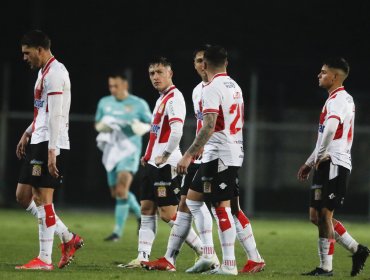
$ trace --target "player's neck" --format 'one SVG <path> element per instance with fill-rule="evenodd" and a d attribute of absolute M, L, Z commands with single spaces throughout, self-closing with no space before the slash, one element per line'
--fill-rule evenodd
<path fill-rule="evenodd" d="M 50 51 L 49 51 L 45 53 L 42 58 L 42 63 L 41 68 L 43 69 L 46 65 L 48 62 L 53 56 Z"/>
<path fill-rule="evenodd" d="M 212 81 L 212 80 L 217 74 L 226 73 L 226 68 L 222 67 L 223 68 L 216 68 L 207 70 L 207 77 L 208 81 Z"/>
<path fill-rule="evenodd" d="M 117 95 L 116 98 L 117 100 L 121 101 L 125 99 L 129 96 L 129 93 L 126 91 L 122 92 L 122 93 Z"/>
<path fill-rule="evenodd" d="M 334 84 L 328 89 L 327 89 L 329 97 L 330 96 L 331 96 L 333 92 L 337 89 L 344 86 L 343 85 L 342 83 L 336 83 Z"/>

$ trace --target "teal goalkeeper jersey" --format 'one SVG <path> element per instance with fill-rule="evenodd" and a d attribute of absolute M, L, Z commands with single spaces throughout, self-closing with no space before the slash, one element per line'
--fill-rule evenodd
<path fill-rule="evenodd" d="M 137 135 L 132 131 L 130 123 L 135 119 L 145 123 L 151 123 L 151 119 L 152 117 L 150 109 L 147 103 L 144 99 L 138 97 L 130 94 L 126 99 L 122 100 L 118 100 L 113 96 L 106 96 L 100 99 L 98 103 L 97 109 L 95 117 L 95 122 L 101 121 L 104 116 L 110 116 L 116 118 L 120 124 L 122 131 L 137 148 L 138 156 L 140 156 L 142 147 L 142 137 Z"/>

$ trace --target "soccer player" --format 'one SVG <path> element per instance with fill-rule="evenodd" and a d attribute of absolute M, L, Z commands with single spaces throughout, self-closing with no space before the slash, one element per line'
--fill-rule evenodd
<path fill-rule="evenodd" d="M 106 241 L 116 241 L 121 237 L 130 209 L 140 222 L 141 215 L 140 210 L 140 206 L 136 199 L 135 195 L 129 191 L 134 175 L 138 170 L 142 146 L 142 135 L 150 130 L 151 113 L 148 104 L 142 99 L 128 92 L 129 85 L 126 76 L 122 73 L 117 72 L 109 75 L 108 82 L 109 88 L 111 95 L 101 98 L 98 104 L 95 119 L 95 128 L 100 133 L 97 138 L 98 146 L 103 151 L 103 163 L 106 169 L 111 195 L 116 201 L 115 210 L 115 226 L 112 234 L 105 238 Z"/>
<path fill-rule="evenodd" d="M 336 241 L 352 253 L 353 264 L 351 274 L 353 276 L 357 275 L 362 269 L 369 254 L 369 249 L 355 241 L 341 223 L 333 218 L 334 210 L 343 206 L 352 166 L 350 153 L 353 140 L 355 109 L 355 105 L 352 96 L 344 89 L 343 84 L 349 73 L 349 66 L 346 60 L 342 58 L 333 58 L 325 61 L 318 76 L 320 86 L 328 92 L 328 97 L 320 114 L 318 136 L 314 151 L 303 165 L 299 169 L 297 176 L 300 181 L 304 181 L 308 179 L 310 171 L 314 169 L 312 185 L 310 192 L 310 220 L 318 227 L 319 235 L 318 246 L 320 261 L 319 267 L 302 275 L 317 276 L 333 276 L 332 262 L 334 251 L 334 245 Z"/>
<path fill-rule="evenodd" d="M 213 46 L 204 51 L 204 66 L 209 82 L 203 87 L 202 98 L 203 125 L 193 143 L 178 163 L 176 171 L 180 174 L 186 174 L 193 157 L 197 155 L 204 148 L 201 165 L 191 185 L 187 195 L 186 203 L 192 214 L 203 244 L 203 254 L 189 272 L 198 272 L 209 269 L 215 254 L 212 233 L 212 217 L 203 200 L 210 201 L 214 207 L 215 217 L 217 221 L 223 256 L 223 261 L 220 267 L 211 272 L 217 274 L 237 275 L 234 247 L 236 232 L 235 226 L 231 211 L 231 205 L 230 201 L 234 196 L 237 172 L 243 161 L 244 156 L 242 127 L 244 122 L 243 117 L 243 110 L 244 106 L 242 92 L 237 83 L 226 74 L 227 61 L 227 52 L 223 47 Z"/>
<path fill-rule="evenodd" d="M 142 265 L 148 269 L 165 270 L 175 269 L 176 258 L 185 238 L 187 230 L 191 226 L 192 218 L 190 211 L 186 205 L 186 196 L 195 174 L 201 163 L 201 159 L 197 159 L 189 165 L 187 174 L 184 179 L 184 183 L 181 189 L 181 198 L 176 219 L 175 224 L 171 231 L 166 253 L 164 257 L 152 262 L 143 262 Z M 261 271 L 264 268 L 265 264 L 257 249 L 251 225 L 248 219 L 240 207 L 239 202 L 239 192 L 237 183 L 235 191 L 235 196 L 231 202 L 231 207 L 238 238 L 249 259 L 241 271 L 245 273 L 252 273 Z M 204 53 L 211 45 L 204 45 L 195 50 L 193 55 L 194 61 L 194 67 L 202 80 L 194 89 L 192 97 L 195 115 L 197 122 L 197 134 L 202 126 L 203 119 L 201 98 L 202 92 L 202 88 L 208 83 L 208 78 L 204 68 Z M 215 253 L 214 258 L 214 263 L 211 263 L 209 268 L 214 269 L 220 265 Z M 197 272 L 190 269 L 188 272 Z"/>
<path fill-rule="evenodd" d="M 182 155 L 179 146 L 183 131 L 183 124 L 186 112 L 185 102 L 181 92 L 173 85 L 172 79 L 173 73 L 171 68 L 171 64 L 165 57 L 159 57 L 150 62 L 149 67 L 149 76 L 154 88 L 159 91 L 159 97 L 154 108 L 149 141 L 145 155 L 141 158 L 141 162 L 144 167 L 144 174 L 141 183 L 141 223 L 139 234 L 138 257 L 125 265 L 119 265 L 119 267 L 126 268 L 134 268 L 141 267 L 140 261 L 149 261 L 152 245 L 156 235 L 157 221 L 157 210 L 162 220 L 173 226 L 173 221 L 178 205 L 178 196 L 181 177 L 176 174 L 175 170 L 176 164 Z M 187 236 L 187 242 L 196 252 L 200 252 L 200 248 L 195 248 L 194 240 L 196 240 L 196 235 L 192 228 Z"/>
<path fill-rule="evenodd" d="M 33 214 L 38 216 L 40 249 L 38 257 L 23 265 L 15 267 L 18 269 L 52 270 L 53 266 L 51 257 L 55 229 L 59 227 L 62 237 L 62 257 L 58 265 L 61 269 L 71 262 L 75 252 L 84 244 L 81 237 L 68 231 L 64 224 L 56 216 L 53 204 L 53 197 L 54 189 L 59 187 L 63 178 L 63 159 L 70 146 L 68 134 L 69 118 L 69 111 L 71 100 L 70 81 L 68 72 L 63 64 L 56 60 L 50 49 L 51 41 L 45 33 L 37 30 L 33 30 L 25 34 L 21 41 L 23 59 L 30 65 L 31 69 L 39 69 L 34 92 L 34 119 L 23 135 L 16 151 L 18 158 L 24 158 L 17 189 L 27 191 L 32 188 L 33 201 L 29 207 Z M 30 137 L 30 145 L 25 148 Z"/>

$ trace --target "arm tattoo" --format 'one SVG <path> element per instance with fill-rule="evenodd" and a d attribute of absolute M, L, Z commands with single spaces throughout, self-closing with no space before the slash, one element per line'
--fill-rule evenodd
<path fill-rule="evenodd" d="M 195 156 L 208 141 L 214 131 L 215 126 L 218 114 L 212 113 L 208 113 L 210 114 L 205 114 L 203 117 L 203 125 L 199 132 L 194 141 L 187 151 L 190 155 Z"/>

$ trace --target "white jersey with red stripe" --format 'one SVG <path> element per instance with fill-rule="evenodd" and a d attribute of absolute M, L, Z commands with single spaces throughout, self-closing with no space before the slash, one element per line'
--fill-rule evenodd
<path fill-rule="evenodd" d="M 202 126 L 203 119 L 202 106 L 202 91 L 203 87 L 205 84 L 204 82 L 200 82 L 193 90 L 192 97 L 193 104 L 195 116 L 197 122 L 196 127 L 196 135 L 197 135 Z M 196 164 L 200 164 L 201 162 L 201 160 L 197 159 L 193 161 Z"/>
<path fill-rule="evenodd" d="M 168 143 L 171 131 L 170 123 L 175 122 L 184 122 L 186 113 L 185 101 L 182 94 L 174 85 L 162 92 L 156 103 L 153 113 L 149 141 L 144 158 L 151 165 L 155 166 L 155 157 L 163 155 Z M 179 146 L 171 154 L 165 164 L 169 164 L 175 167 L 182 156 Z"/>
<path fill-rule="evenodd" d="M 334 164 L 339 165 L 351 170 L 352 166 L 351 161 L 351 150 L 353 139 L 354 131 L 355 105 L 352 96 L 347 93 L 343 87 L 339 87 L 330 94 L 321 112 L 320 117 L 318 133 L 318 137 L 315 150 L 315 162 L 316 162 L 318 150 L 321 144 L 323 133 L 328 119 L 335 118 L 339 120 L 339 124 L 332 141 L 327 148 L 327 154 L 330 155 L 331 159 Z"/>
<path fill-rule="evenodd" d="M 217 73 L 210 82 L 203 87 L 202 96 L 203 116 L 209 113 L 216 113 L 218 115 L 214 132 L 204 148 L 202 162 L 208 162 L 217 159 L 221 159 L 224 165 L 229 166 L 242 166 L 244 156 L 243 141 L 244 109 L 244 103 L 241 89 L 238 84 L 225 73 Z"/>
<path fill-rule="evenodd" d="M 32 125 L 32 129 L 31 144 L 37 144 L 45 141 L 49 141 L 49 124 L 48 101 L 48 96 L 52 95 L 61 94 L 63 97 L 62 112 L 62 116 L 60 119 L 60 130 L 58 136 L 56 147 L 60 149 L 69 149 L 70 147 L 68 132 L 69 120 L 69 114 L 71 99 L 71 86 L 68 72 L 63 64 L 59 62 L 52 56 L 42 70 L 40 68 L 34 91 L 34 117 Z"/>

